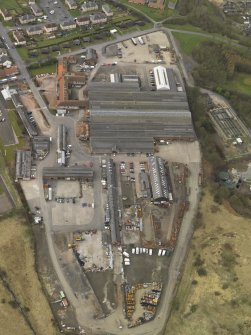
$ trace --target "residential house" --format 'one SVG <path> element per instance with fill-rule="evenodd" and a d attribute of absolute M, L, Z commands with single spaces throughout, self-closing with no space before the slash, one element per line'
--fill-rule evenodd
<path fill-rule="evenodd" d="M 109 17 L 113 16 L 113 12 L 111 8 L 108 4 L 104 4 L 103 6 L 102 4 L 102 10 L 105 14 L 108 18 Z"/>
<path fill-rule="evenodd" d="M 21 31 L 15 30 L 17 31 L 13 31 L 13 38 L 14 38 L 16 42 L 13 44 L 18 45 L 24 45 L 26 44 L 26 40 L 22 31 Z"/>
<path fill-rule="evenodd" d="M 139 4 L 145 5 L 146 4 L 146 0 L 129 0 L 129 2 Z"/>
<path fill-rule="evenodd" d="M 84 12 L 92 11 L 94 10 L 98 10 L 98 6 L 96 2 L 92 1 L 88 1 L 90 2 L 86 2 L 82 4 L 81 9 Z"/>
<path fill-rule="evenodd" d="M 67 22 L 63 22 L 60 24 L 60 28 L 63 30 L 68 30 L 77 28 L 76 27 L 76 23 L 73 21 L 69 21 Z"/>
<path fill-rule="evenodd" d="M 33 4 L 31 4 L 30 7 L 32 11 L 35 16 L 39 16 L 43 15 L 43 12 L 41 8 L 35 3 Z"/>
<path fill-rule="evenodd" d="M 17 66 L 10 66 L 12 67 L 1 69 L 0 70 L 0 78 L 13 76 L 19 74 L 19 70 Z"/>
<path fill-rule="evenodd" d="M 45 33 L 49 33 L 54 32 L 58 30 L 58 25 L 54 23 L 49 23 L 45 25 L 44 28 L 43 27 Z"/>
<path fill-rule="evenodd" d="M 27 28 L 26 31 L 26 32 L 28 36 L 39 35 L 43 33 L 43 28 L 40 26 L 31 26 Z"/>
<path fill-rule="evenodd" d="M 77 2 L 76 4 L 75 0 L 65 0 L 65 4 L 69 7 L 70 10 L 75 9 L 77 9 Z"/>
<path fill-rule="evenodd" d="M 3 67 L 10 68 L 12 66 L 12 62 L 11 59 L 5 56 L 1 58 L 1 64 Z"/>
<path fill-rule="evenodd" d="M 36 19 L 34 15 L 30 14 L 26 14 L 20 17 L 19 18 L 20 23 L 23 24 L 27 24 L 35 21 Z"/>
<path fill-rule="evenodd" d="M 4 21 L 7 21 L 12 20 L 12 16 L 10 12 L 6 9 L 0 9 L 0 13 L 3 17 Z"/>
<path fill-rule="evenodd" d="M 85 26 L 90 24 L 90 17 L 88 16 L 80 16 L 82 17 L 78 17 L 76 20 L 76 24 L 79 26 Z"/>
<path fill-rule="evenodd" d="M 100 13 L 91 14 L 90 16 L 90 20 L 92 24 L 96 24 L 103 23 L 107 22 L 107 16 L 103 13 L 98 12 Z"/>
<path fill-rule="evenodd" d="M 162 11 L 165 7 L 165 1 L 163 0 L 149 0 L 148 5 L 148 7 L 156 9 L 161 9 Z"/>

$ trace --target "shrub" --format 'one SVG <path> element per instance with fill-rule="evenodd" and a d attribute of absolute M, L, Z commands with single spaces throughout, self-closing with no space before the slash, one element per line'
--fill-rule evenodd
<path fill-rule="evenodd" d="M 198 275 L 202 277 L 202 276 L 206 276 L 207 274 L 207 272 L 205 268 L 201 267 L 198 269 L 197 270 Z"/>

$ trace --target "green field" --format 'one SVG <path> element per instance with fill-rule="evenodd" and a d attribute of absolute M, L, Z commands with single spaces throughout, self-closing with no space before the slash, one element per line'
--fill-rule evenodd
<path fill-rule="evenodd" d="M 56 64 L 50 64 L 52 65 L 47 65 L 39 67 L 35 69 L 30 69 L 30 74 L 31 72 L 32 77 L 36 77 L 34 76 L 47 73 L 55 73 L 56 71 Z"/>
<path fill-rule="evenodd" d="M 207 38 L 203 36 L 189 34 L 176 32 L 173 32 L 173 34 L 175 38 L 178 42 L 181 50 L 182 52 L 188 55 L 191 55 L 192 52 L 195 47 L 202 42 L 206 40 L 207 40 Z"/>
<path fill-rule="evenodd" d="M 167 8 L 168 4 L 168 1 L 166 1 L 166 5 L 164 10 L 162 10 L 150 8 L 146 5 L 140 5 L 132 3 L 130 3 L 126 0 L 121 0 L 121 3 L 128 5 L 128 7 L 130 7 L 134 8 L 139 11 L 145 14 L 151 18 L 155 21 L 160 21 L 164 20 L 173 15 L 174 11 Z"/>
<path fill-rule="evenodd" d="M 249 74 L 239 73 L 235 73 L 233 79 L 228 81 L 227 83 L 223 85 L 223 88 L 237 91 L 250 95 L 251 95 L 251 75 Z"/>

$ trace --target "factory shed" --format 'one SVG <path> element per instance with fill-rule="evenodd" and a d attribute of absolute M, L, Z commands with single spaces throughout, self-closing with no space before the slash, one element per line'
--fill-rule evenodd
<path fill-rule="evenodd" d="M 164 203 L 169 201 L 169 187 L 167 178 L 167 174 L 164 162 L 160 157 L 155 156 L 151 156 L 150 158 L 149 156 L 149 164 L 150 178 L 152 189 L 152 197 L 154 202 L 157 203 Z"/>
<path fill-rule="evenodd" d="M 16 181 L 20 180 L 30 180 L 31 176 L 31 151 L 19 150 L 17 150 L 16 155 Z"/>
<path fill-rule="evenodd" d="M 153 68 L 154 76 L 156 84 L 157 91 L 158 90 L 170 90 L 170 85 L 168 77 L 166 68 L 162 66 L 158 66 Z"/>
<path fill-rule="evenodd" d="M 116 174 L 115 167 L 114 163 L 112 159 L 108 159 L 106 164 L 107 170 L 107 180 L 108 198 L 109 216 L 110 220 L 111 232 L 112 243 L 120 243 L 121 241 L 119 222 L 119 218 L 118 203 L 117 198 L 118 200 L 118 195 L 116 189 L 117 186 L 116 181 Z"/>
<path fill-rule="evenodd" d="M 154 146 L 154 140 L 169 139 L 177 140 L 184 139 L 193 140 L 195 137 L 191 116 L 185 92 L 177 92 L 176 85 L 174 78 L 169 90 L 150 91 L 142 90 L 137 76 L 129 75 L 125 75 L 121 76 L 117 73 L 111 73 L 107 82 L 102 82 L 92 81 L 89 85 L 90 125 L 90 142 L 92 151 L 96 153 L 126 152 L 129 153 L 148 153 L 153 152 Z"/>
<path fill-rule="evenodd" d="M 74 166 L 72 167 L 47 167 L 43 168 L 43 178 L 46 179 L 55 179 L 74 180 L 79 180 L 92 181 L 93 179 L 93 171 L 92 169 L 81 166 Z"/>

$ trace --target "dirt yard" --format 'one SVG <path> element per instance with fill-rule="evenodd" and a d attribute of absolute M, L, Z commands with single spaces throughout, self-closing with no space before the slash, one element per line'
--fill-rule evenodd
<path fill-rule="evenodd" d="M 20 99 L 22 103 L 27 109 L 28 111 L 32 112 L 35 120 L 39 127 L 42 132 L 45 131 L 49 130 L 49 126 L 45 120 L 42 113 L 38 107 L 38 106 L 32 94 L 31 93 L 27 93 L 27 94 L 20 95 Z"/>
<path fill-rule="evenodd" d="M 229 206 L 225 204 L 220 206 L 215 203 L 207 190 L 199 207 L 203 217 L 199 219 L 199 226 L 195 232 L 191 248 L 176 299 L 174 303 L 174 309 L 166 330 L 166 334 L 209 335 L 217 334 L 224 335 L 232 334 L 245 335 L 251 334 L 251 299 L 250 292 L 251 270 L 251 246 L 250 242 L 251 234 L 250 228 L 251 220 L 236 215 L 233 211 L 229 211 Z"/>
<path fill-rule="evenodd" d="M 56 100 L 57 96 L 56 92 L 57 88 L 57 82 L 56 75 L 49 75 L 43 76 L 45 75 L 39 75 L 41 76 L 36 76 L 36 80 L 41 90 L 43 90 L 43 94 L 48 102 L 49 106 L 49 108 L 53 108 L 52 109 L 56 108 Z"/>
<path fill-rule="evenodd" d="M 34 268 L 34 254 L 32 249 L 30 229 L 24 221 L 23 217 L 17 215 L 0 221 L 0 257 L 1 271 L 6 273 L 6 279 L 11 289 L 15 294 L 17 299 L 26 312 L 28 318 L 37 335 L 54 335 L 58 334 L 52 323 L 53 317 L 50 308 L 44 295 L 43 294 L 41 286 Z M 19 334 L 22 335 L 30 335 L 32 332 L 18 309 L 13 302 L 13 298 L 0 281 L 0 294 L 1 298 L 0 302 L 1 306 L 0 321 L 0 333 L 7 335 Z"/>

